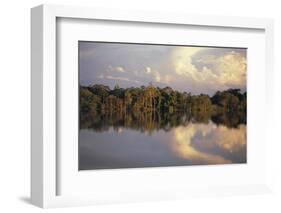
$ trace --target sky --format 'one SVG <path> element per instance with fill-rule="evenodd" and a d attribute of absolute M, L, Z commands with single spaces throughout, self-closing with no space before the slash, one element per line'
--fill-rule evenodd
<path fill-rule="evenodd" d="M 113 88 L 116 84 L 123 88 L 146 86 L 150 83 L 156 86 L 163 87 L 168 86 L 181 92 L 185 91 L 195 95 L 198 94 L 205 94 L 212 95 L 217 91 L 222 91 L 231 88 L 237 88 L 242 90 L 242 92 L 246 91 L 247 52 L 247 49 L 239 48 L 206 47 L 165 45 L 137 44 L 121 43 L 93 42 L 79 41 L 79 69 L 80 85 L 87 86 L 95 84 L 103 84 Z"/>

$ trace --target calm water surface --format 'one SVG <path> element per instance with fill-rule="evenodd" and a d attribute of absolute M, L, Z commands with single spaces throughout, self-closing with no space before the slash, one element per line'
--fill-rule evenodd
<path fill-rule="evenodd" d="M 105 123 L 107 125 L 82 127 L 79 134 L 79 170 L 126 168 L 150 167 L 167 166 L 200 165 L 221 164 L 242 163 L 246 163 L 246 124 L 238 122 L 235 126 L 221 123 L 214 123 L 212 119 L 202 122 L 194 121 L 182 122 L 178 125 L 166 127 L 160 126 L 157 128 L 135 128 L 136 123 L 132 122 L 129 126 L 121 123 L 117 125 L 113 122 Z"/>

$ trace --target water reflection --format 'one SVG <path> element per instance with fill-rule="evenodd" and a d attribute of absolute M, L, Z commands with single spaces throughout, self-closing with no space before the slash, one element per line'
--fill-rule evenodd
<path fill-rule="evenodd" d="M 191 124 L 186 127 L 179 127 L 175 129 L 174 134 L 175 139 L 173 144 L 171 143 L 172 150 L 182 157 L 182 158 L 192 160 L 198 164 L 208 164 L 235 163 L 242 163 L 246 161 L 246 126 L 241 124 L 238 128 L 228 128 L 222 125 L 218 126 L 211 122 L 208 124 Z"/>
<path fill-rule="evenodd" d="M 242 114 L 218 114 L 214 115 L 205 113 L 189 114 L 178 113 L 172 114 L 146 114 L 139 115 L 132 113 L 125 115 L 112 114 L 88 115 L 84 115 L 80 120 L 79 147 L 79 170 L 92 169 L 135 168 L 140 167 L 171 166 L 194 165 L 224 164 L 235 163 L 246 163 L 246 116 Z"/>

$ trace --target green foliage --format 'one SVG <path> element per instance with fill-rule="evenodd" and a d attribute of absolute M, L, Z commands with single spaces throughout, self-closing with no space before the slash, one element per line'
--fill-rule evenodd
<path fill-rule="evenodd" d="M 231 89 L 221 92 L 219 91 L 211 98 L 212 104 L 217 106 L 217 108 L 216 109 L 221 111 L 222 110 L 228 112 L 238 111 L 242 111 L 246 112 L 246 93 L 242 94 L 241 93 L 239 89 Z"/>
<path fill-rule="evenodd" d="M 235 115 L 241 114 L 243 118 L 242 120 L 246 117 L 247 97 L 246 93 L 241 93 L 239 89 L 230 89 L 222 92 L 218 91 L 214 96 L 210 97 L 204 94 L 196 95 L 192 95 L 186 92 L 180 92 L 168 87 L 163 88 L 155 87 L 151 84 L 137 88 L 132 87 L 124 89 L 117 85 L 111 90 L 108 86 L 96 85 L 86 87 L 80 86 L 80 121 L 82 122 L 89 116 L 94 117 L 98 115 L 104 116 L 112 120 L 113 117 L 126 118 L 126 124 L 130 124 L 136 118 L 140 119 L 140 121 L 146 121 L 144 126 L 152 125 L 153 122 L 170 119 L 172 115 L 181 114 L 185 114 L 201 121 L 207 122 L 212 116 L 217 122 L 226 121 L 230 123 L 230 124 L 235 123 Z M 226 113 L 230 114 L 231 120 L 228 119 L 229 117 Z"/>

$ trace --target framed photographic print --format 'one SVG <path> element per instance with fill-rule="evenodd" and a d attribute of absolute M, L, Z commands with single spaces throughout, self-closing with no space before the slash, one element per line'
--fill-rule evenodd
<path fill-rule="evenodd" d="M 247 163 L 246 117 L 247 105 L 246 101 L 247 95 L 246 87 L 247 49 L 240 48 L 184 46 L 168 45 L 78 41 L 79 55 L 79 165 L 78 170 L 156 167 L 171 166 L 224 164 Z"/>
<path fill-rule="evenodd" d="M 32 9 L 32 128 L 31 197 L 34 204 L 43 207 L 70 206 L 133 201 L 174 199 L 201 196 L 261 193 L 270 191 L 270 162 L 268 153 L 270 149 L 270 112 L 272 102 L 270 94 L 273 76 L 272 47 L 272 20 L 266 19 L 206 16 L 194 16 L 183 14 L 166 14 L 137 11 L 105 10 L 93 8 L 44 5 Z"/>

